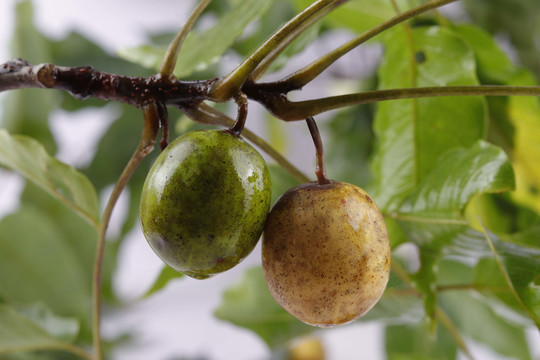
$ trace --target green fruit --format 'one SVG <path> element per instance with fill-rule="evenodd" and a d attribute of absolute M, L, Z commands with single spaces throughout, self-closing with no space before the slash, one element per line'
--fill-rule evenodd
<path fill-rule="evenodd" d="M 391 256 L 388 235 L 383 216 L 370 196 L 357 186 L 341 182 L 332 182 L 323 186 L 316 183 L 304 184 L 291 189 L 281 196 L 269 214 L 265 227 L 262 245 L 262 261 L 265 278 L 269 289 L 276 301 L 290 313 L 302 321 L 311 325 L 326 327 L 347 323 L 365 314 L 378 301 L 384 290 L 389 278 Z"/>
<path fill-rule="evenodd" d="M 154 252 L 167 264 L 178 271 L 195 278 L 203 279 L 232 268 L 248 255 L 256 245 L 262 232 L 269 209 L 271 192 L 269 170 L 261 155 L 248 143 L 226 131 L 206 130 L 187 133 L 173 141 L 157 158 L 148 175 L 143 188 L 140 206 L 140 215 L 143 233 Z"/>

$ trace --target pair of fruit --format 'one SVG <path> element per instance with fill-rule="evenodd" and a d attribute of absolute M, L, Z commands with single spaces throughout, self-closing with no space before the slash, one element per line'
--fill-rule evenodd
<path fill-rule="evenodd" d="M 261 155 L 245 141 L 229 132 L 212 130 L 190 132 L 176 139 L 158 157 L 148 175 L 143 189 L 140 208 L 142 229 L 151 247 L 164 262 L 179 271 L 194 278 L 203 279 L 232 268 L 253 250 L 263 230 L 262 261 L 268 288 L 278 303 L 303 322 L 318 326 L 331 326 L 349 322 L 366 313 L 381 296 L 389 277 L 390 249 L 383 217 L 370 196 L 356 186 L 340 182 L 326 184 L 310 183 L 298 186 L 284 193 L 269 213 L 271 189 L 269 171 Z"/>

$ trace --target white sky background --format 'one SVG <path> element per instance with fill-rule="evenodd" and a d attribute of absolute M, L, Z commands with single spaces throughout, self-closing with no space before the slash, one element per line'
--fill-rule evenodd
<path fill-rule="evenodd" d="M 112 315 L 104 313 L 104 335 L 113 337 L 125 331 L 135 331 L 136 346 L 129 345 L 116 352 L 114 360 L 134 360 L 145 359 L 166 360 L 175 357 L 206 357 L 212 360 L 247 359 L 266 359 L 270 355 L 265 345 L 254 333 L 214 319 L 212 313 L 221 301 L 221 292 L 231 284 L 239 280 L 245 269 L 260 263 L 260 250 L 258 246 L 247 259 L 233 270 L 204 281 L 187 278 L 172 283 L 165 290 L 145 301 L 134 302 L 122 312 Z M 37 26 L 47 35 L 57 39 L 76 29 L 112 53 L 121 48 L 135 46 L 145 42 L 147 32 L 152 32 L 178 29 L 185 20 L 192 1 L 184 0 L 92 0 L 34 0 Z M 91 161 L 87 155 L 115 116 L 115 105 L 100 109 L 87 109 L 71 115 L 60 111 L 51 116 L 51 126 L 59 144 L 59 153 L 55 156 L 76 167 Z M 160 269 L 161 263 L 149 248 L 137 226 L 125 241 L 116 280 L 119 295 L 127 299 L 132 299 L 143 292 Z M 356 324 L 322 332 L 329 360 L 356 359 L 382 359 L 382 327 L 375 324 Z M 303 124 L 288 125 L 297 133 L 290 160 L 307 173 L 313 170 L 314 152 L 305 150 L 313 146 Z M 22 183 L 17 175 L 0 170 L 0 217 L 16 208 Z M 13 8 L 16 0 L 0 0 L 0 64 L 10 58 L 8 44 L 13 24 Z M 473 345 L 473 351 L 482 359 L 496 358 L 489 350 Z M 111 232 L 117 230 L 123 213 L 121 203 L 116 212 L 116 219 L 111 226 Z M 311 98 L 324 96 L 323 87 L 314 87 Z M 264 133 L 264 126 L 248 119 L 248 128 L 253 122 L 256 132 Z M 334 38 L 326 41 L 334 44 L 343 42 Z M 78 132 L 86 135 L 79 138 L 72 136 Z M 310 48 L 312 58 L 316 48 Z"/>

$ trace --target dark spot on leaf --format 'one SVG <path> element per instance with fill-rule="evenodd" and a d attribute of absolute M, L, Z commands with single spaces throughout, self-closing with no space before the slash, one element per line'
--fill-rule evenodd
<path fill-rule="evenodd" d="M 427 58 L 426 59 L 426 55 L 423 51 L 419 51 L 415 53 L 415 61 L 419 64 L 421 64 L 425 62 Z"/>

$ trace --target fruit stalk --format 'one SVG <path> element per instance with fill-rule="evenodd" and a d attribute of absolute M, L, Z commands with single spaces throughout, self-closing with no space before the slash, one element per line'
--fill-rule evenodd
<path fill-rule="evenodd" d="M 299 170 L 289 161 L 266 141 L 248 129 L 245 128 L 242 133 L 243 136 L 271 157 L 282 167 L 301 183 L 308 182 L 310 181 L 308 177 Z M 234 124 L 234 120 L 228 116 L 205 103 L 201 103 L 199 106 L 185 110 L 185 115 L 194 121 L 205 124 L 231 126 Z"/>
<path fill-rule="evenodd" d="M 326 174 L 326 170 L 324 156 L 324 152 L 322 140 L 316 123 L 313 117 L 307 117 L 306 121 L 316 149 L 316 157 L 317 161 L 316 170 L 316 174 L 319 184 L 322 185 L 328 184 L 331 182 L 328 178 Z"/>
<path fill-rule="evenodd" d="M 142 109 L 145 121 L 143 132 L 139 145 L 121 174 L 109 198 L 103 214 L 98 233 L 98 237 L 94 261 L 93 278 L 92 303 L 93 342 L 95 360 L 103 360 L 103 354 L 102 342 L 100 333 L 101 311 L 102 269 L 105 250 L 105 242 L 106 232 L 111 218 L 112 212 L 123 190 L 136 169 L 143 159 L 147 155 L 153 150 L 160 122 L 159 117 L 159 112 L 155 104 L 151 104 Z"/>
<path fill-rule="evenodd" d="M 235 102 L 237 105 L 237 118 L 234 124 L 229 130 L 234 136 L 239 137 L 244 128 L 247 117 L 248 105 L 247 95 L 240 93 L 235 97 Z"/>

